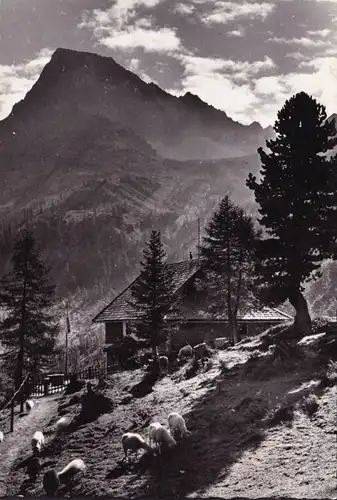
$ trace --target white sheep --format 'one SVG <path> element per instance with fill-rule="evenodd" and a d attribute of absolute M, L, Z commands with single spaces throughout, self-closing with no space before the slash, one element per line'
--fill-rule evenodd
<path fill-rule="evenodd" d="M 174 438 L 169 434 L 168 430 L 163 427 L 159 422 L 152 422 L 149 427 L 149 440 L 150 446 L 152 441 L 155 443 L 156 448 L 161 453 L 162 449 L 162 445 L 165 444 L 170 448 L 171 448 L 177 444 Z"/>
<path fill-rule="evenodd" d="M 33 436 L 32 441 L 31 439 L 31 444 L 34 455 L 38 455 L 40 453 L 41 449 L 44 445 L 45 442 L 43 433 L 40 431 L 36 431 Z"/>
<path fill-rule="evenodd" d="M 34 402 L 32 399 L 28 399 L 25 404 L 26 410 L 28 412 L 30 412 L 34 406 L 35 403 Z"/>
<path fill-rule="evenodd" d="M 175 412 L 171 412 L 168 417 L 168 420 L 170 432 L 173 437 L 175 437 L 177 431 L 179 431 L 179 433 L 182 438 L 191 434 L 191 431 L 188 430 L 184 419 L 179 413 Z"/>
<path fill-rule="evenodd" d="M 82 472 L 82 474 L 84 474 L 86 469 L 86 466 L 83 460 L 78 458 L 73 460 L 58 473 L 58 477 L 60 481 L 60 482 L 65 483 L 74 477 L 77 473 Z"/>
<path fill-rule="evenodd" d="M 179 350 L 177 359 L 179 362 L 182 358 L 193 357 L 193 349 L 188 343 L 187 345 L 183 347 Z"/>
<path fill-rule="evenodd" d="M 128 451 L 136 454 L 136 460 L 138 457 L 138 452 L 140 449 L 144 449 L 147 451 L 152 453 L 152 448 L 146 442 L 141 435 L 137 433 L 128 432 L 123 434 L 122 439 L 122 445 L 124 450 L 125 456 L 122 460 L 128 459 Z"/>
<path fill-rule="evenodd" d="M 45 491 L 49 496 L 53 496 L 62 483 L 66 483 L 70 479 L 74 477 L 78 472 L 85 473 L 86 465 L 82 459 L 74 459 L 65 467 L 58 473 L 53 469 L 46 472 L 43 477 L 43 486 Z"/>
<path fill-rule="evenodd" d="M 55 427 L 56 433 L 62 432 L 62 431 L 68 427 L 69 427 L 71 421 L 69 417 L 62 417 L 56 422 Z"/>
<path fill-rule="evenodd" d="M 195 358 L 196 360 L 204 358 L 208 352 L 208 349 L 206 341 L 204 341 L 204 342 L 194 346 L 193 350 L 194 352 Z"/>
<path fill-rule="evenodd" d="M 165 370 L 166 372 L 168 371 L 169 363 L 168 357 L 163 355 L 159 357 L 159 362 L 160 370 Z"/>
<path fill-rule="evenodd" d="M 0 431 L 0 442 L 1 444 L 4 440 L 4 435 L 3 431 Z"/>

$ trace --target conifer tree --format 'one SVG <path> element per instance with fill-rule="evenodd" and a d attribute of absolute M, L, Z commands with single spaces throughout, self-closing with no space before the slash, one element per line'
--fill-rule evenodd
<path fill-rule="evenodd" d="M 141 260 L 141 272 L 139 277 L 132 287 L 132 301 L 129 302 L 138 310 L 139 318 L 137 324 L 137 336 L 144 339 L 148 340 L 153 353 L 156 357 L 158 346 L 164 342 L 167 338 L 168 329 L 165 321 L 165 317 L 169 312 L 174 310 L 175 300 L 173 294 L 174 290 L 172 274 L 164 260 L 166 256 L 161 240 L 161 236 L 159 231 L 153 230 L 149 240 L 143 253 L 143 260 Z"/>
<path fill-rule="evenodd" d="M 208 290 L 209 299 L 212 303 L 211 311 L 219 313 L 227 313 L 229 327 L 233 342 L 237 344 L 239 337 L 237 320 L 239 309 L 242 314 L 258 303 L 256 296 L 254 266 L 256 241 L 260 234 L 255 230 L 252 218 L 246 214 L 242 208 L 236 205 L 230 200 L 229 196 L 225 196 L 221 201 L 206 229 L 206 233 L 201 248 L 202 265 Z"/>
<path fill-rule="evenodd" d="M 0 342 L 5 349 L 3 355 L 3 366 L 8 374 L 13 378 L 15 389 L 19 387 L 23 380 L 25 373 L 36 374 L 43 367 L 53 354 L 59 325 L 55 322 L 50 308 L 55 302 L 55 286 L 49 283 L 49 270 L 42 260 L 33 235 L 30 231 L 25 230 L 19 235 L 15 245 L 11 262 L 12 270 L 0 279 L 0 305 L 6 312 L 5 316 L 0 325 Z"/>
<path fill-rule="evenodd" d="M 274 128 L 277 135 L 275 140 L 267 140 L 266 145 L 271 152 L 265 152 L 262 148 L 258 149 L 262 165 L 260 173 L 262 178 L 258 184 L 255 176 L 249 174 L 246 184 L 254 192 L 260 215 L 259 221 L 266 231 L 266 238 L 260 242 L 259 256 L 261 263 L 260 270 L 263 275 L 265 303 L 279 304 L 288 299 L 296 311 L 295 322 L 295 331 L 303 335 L 311 332 L 311 321 L 306 300 L 303 294 L 305 281 L 319 277 L 322 260 L 331 257 L 336 249 L 336 231 L 335 227 L 337 199 L 337 155 L 327 155 L 337 143 L 335 123 L 327 121 L 326 108 L 304 92 L 300 92 L 289 99 L 278 113 Z"/>

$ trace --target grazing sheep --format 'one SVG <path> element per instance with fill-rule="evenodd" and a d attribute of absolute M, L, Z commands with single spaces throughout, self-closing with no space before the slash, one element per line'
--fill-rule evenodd
<path fill-rule="evenodd" d="M 175 437 L 176 432 L 179 431 L 179 433 L 182 438 L 191 434 L 191 431 L 188 430 L 184 419 L 180 414 L 176 412 L 169 413 L 168 420 L 170 431 L 172 436 Z"/>
<path fill-rule="evenodd" d="M 84 473 L 86 467 L 82 459 L 74 459 L 65 467 L 58 473 L 53 469 L 46 472 L 43 477 L 43 486 L 45 491 L 48 495 L 53 496 L 62 483 L 66 483 L 70 479 L 74 477 L 78 472 Z"/>
<path fill-rule="evenodd" d="M 193 349 L 189 344 L 183 347 L 179 350 L 177 360 L 179 361 L 183 358 L 192 357 L 193 355 Z"/>
<path fill-rule="evenodd" d="M 48 496 L 54 496 L 55 492 L 56 492 L 60 485 L 60 481 L 57 472 L 54 470 L 49 470 L 44 474 L 43 479 L 43 486 L 45 491 Z"/>
<path fill-rule="evenodd" d="M 61 483 L 65 483 L 67 482 L 74 477 L 77 473 L 82 472 L 83 475 L 86 469 L 86 465 L 82 459 L 74 459 L 65 467 L 58 473 L 58 477 Z"/>
<path fill-rule="evenodd" d="M 30 412 L 34 406 L 35 403 L 34 402 L 32 399 L 28 399 L 25 404 L 26 410 L 28 412 Z"/>
<path fill-rule="evenodd" d="M 227 337 L 219 337 L 214 340 L 214 347 L 218 349 L 220 348 L 224 349 L 230 346 L 230 343 Z"/>
<path fill-rule="evenodd" d="M 67 417 L 62 417 L 56 422 L 55 427 L 56 433 L 60 433 L 70 425 L 70 419 Z"/>
<path fill-rule="evenodd" d="M 177 444 L 175 440 L 163 426 L 158 422 L 152 422 L 149 427 L 149 440 L 150 446 L 152 441 L 155 443 L 156 449 L 159 449 L 160 454 L 162 450 L 162 445 L 164 444 L 171 448 Z"/>
<path fill-rule="evenodd" d="M 160 356 L 159 359 L 159 364 L 161 372 L 163 370 L 168 371 L 169 361 L 167 356 Z"/>
<path fill-rule="evenodd" d="M 194 349 L 195 358 L 196 360 L 204 358 L 208 353 L 209 352 L 208 349 L 206 342 L 204 342 L 194 346 L 193 351 Z"/>
<path fill-rule="evenodd" d="M 4 440 L 4 435 L 3 431 L 0 431 L 0 442 L 1 444 Z"/>
<path fill-rule="evenodd" d="M 40 459 L 36 457 L 31 457 L 28 463 L 27 470 L 29 477 L 32 480 L 36 480 L 37 477 L 40 471 L 41 467 Z"/>
<path fill-rule="evenodd" d="M 146 442 L 141 435 L 137 433 L 128 432 L 123 434 L 122 439 L 122 443 L 125 455 L 123 460 L 128 459 L 128 451 L 136 454 L 136 460 L 138 457 L 138 452 L 140 449 L 144 449 L 147 451 L 152 453 L 152 448 Z"/>
<path fill-rule="evenodd" d="M 31 439 L 31 444 L 34 455 L 38 455 L 40 452 L 43 445 L 44 447 L 44 436 L 42 432 L 40 431 L 36 431 L 33 436 L 32 441 Z"/>

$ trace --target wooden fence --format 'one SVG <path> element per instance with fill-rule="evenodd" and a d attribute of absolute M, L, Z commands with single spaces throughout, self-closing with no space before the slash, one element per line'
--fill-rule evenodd
<path fill-rule="evenodd" d="M 32 377 L 28 374 L 26 374 L 25 378 L 19 388 L 5 404 L 0 411 L 0 422 L 3 427 L 8 418 L 10 422 L 10 432 L 13 432 L 14 426 L 14 416 L 20 414 L 20 410 L 15 410 L 15 407 L 19 404 L 22 399 L 27 399 L 27 394 L 31 393 L 29 397 L 36 398 L 63 392 L 73 377 L 82 380 L 88 380 L 103 377 L 105 377 L 107 373 L 107 367 L 105 363 L 97 364 L 86 369 L 71 373 L 66 378 L 63 373 L 56 374 L 52 374 L 42 377 Z M 32 390 L 28 389 L 32 386 Z"/>
<path fill-rule="evenodd" d="M 74 377 L 79 380 L 89 380 L 106 376 L 107 372 L 107 367 L 105 363 L 101 363 L 92 366 L 84 370 L 82 370 L 71 373 L 66 377 L 62 374 L 53 374 L 48 376 L 40 377 L 34 380 L 33 389 L 31 393 L 31 397 L 42 397 L 63 392 L 68 384 L 69 384 L 72 377 Z"/>

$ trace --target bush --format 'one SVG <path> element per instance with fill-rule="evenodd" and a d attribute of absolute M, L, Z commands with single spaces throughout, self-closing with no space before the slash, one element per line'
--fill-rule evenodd
<path fill-rule="evenodd" d="M 300 407 L 305 414 L 310 418 L 316 413 L 319 407 L 319 404 L 317 398 L 314 394 L 310 394 L 300 402 Z"/>
<path fill-rule="evenodd" d="M 79 391 L 85 386 L 85 382 L 84 380 L 80 380 L 78 379 L 76 374 L 72 374 L 71 376 L 70 374 L 70 379 L 69 383 L 66 388 L 65 393 L 67 395 L 72 394 Z"/>
<path fill-rule="evenodd" d="M 153 362 L 149 367 L 144 376 L 140 383 L 137 384 L 130 389 L 130 393 L 135 397 L 141 398 L 150 393 L 153 389 L 154 384 L 156 383 L 159 378 L 160 374 L 159 364 L 157 362 Z"/>
<path fill-rule="evenodd" d="M 110 412 L 113 408 L 113 402 L 102 393 L 97 393 L 93 392 L 89 393 L 83 394 L 82 399 L 82 404 L 80 414 L 72 421 L 71 427 L 77 427 L 84 424 L 91 422 L 97 419 L 102 414 Z"/>
<path fill-rule="evenodd" d="M 144 342 L 139 341 L 130 336 L 124 338 L 122 342 L 115 350 L 117 356 L 122 369 L 131 369 L 138 368 L 140 365 L 138 358 L 138 351 L 144 346 Z"/>
<path fill-rule="evenodd" d="M 268 424 L 272 426 L 276 426 L 282 423 L 289 423 L 293 421 L 294 417 L 294 409 L 293 405 L 281 405 L 279 406 L 278 406 L 267 416 L 266 421 Z"/>
<path fill-rule="evenodd" d="M 330 360 L 330 361 L 327 368 L 326 374 L 329 379 L 333 381 L 337 380 L 337 362 L 335 361 Z"/>

